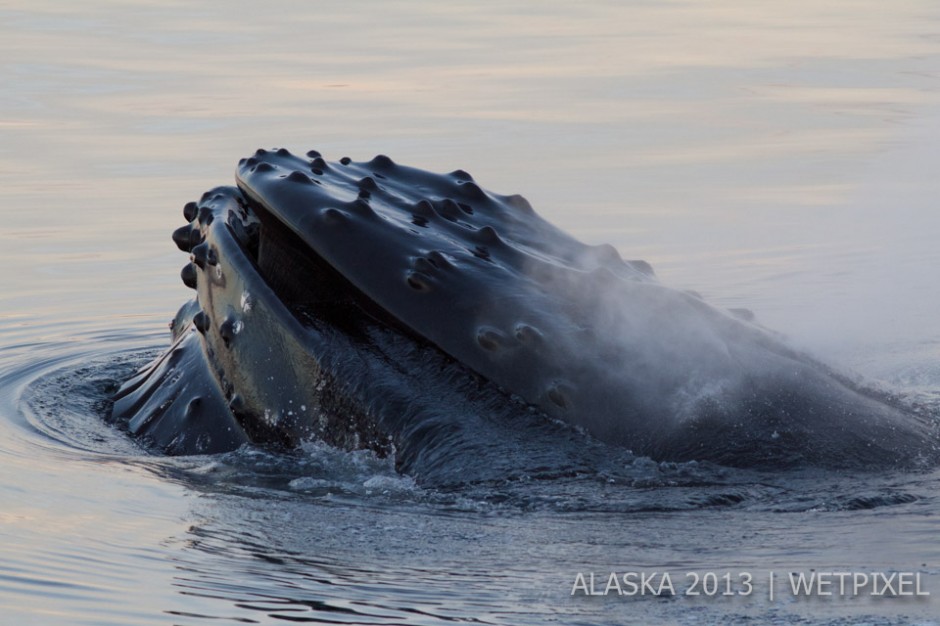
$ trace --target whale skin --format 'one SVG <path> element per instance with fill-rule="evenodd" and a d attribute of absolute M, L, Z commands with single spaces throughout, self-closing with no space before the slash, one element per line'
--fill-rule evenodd
<path fill-rule="evenodd" d="M 647 262 L 624 260 L 613 246 L 583 244 L 540 217 L 523 197 L 488 192 L 463 170 L 440 174 L 400 165 L 381 155 L 369 161 L 327 161 L 317 150 L 302 155 L 264 149 L 238 162 L 235 185 L 214 188 L 184 207 L 185 223 L 172 238 L 189 257 L 180 277 L 196 294 L 174 317 L 171 346 L 119 388 L 110 418 L 148 446 L 168 454 L 222 453 L 248 443 L 293 447 L 306 440 L 394 455 L 400 470 L 426 476 L 445 470 L 455 457 L 484 459 L 494 472 L 510 472 L 519 466 L 566 473 L 591 464 L 599 450 L 611 447 L 660 460 L 704 460 L 734 466 L 914 467 L 936 463 L 936 422 L 887 392 L 870 387 L 792 347 L 745 312 L 715 308 L 696 294 L 663 286 Z"/>

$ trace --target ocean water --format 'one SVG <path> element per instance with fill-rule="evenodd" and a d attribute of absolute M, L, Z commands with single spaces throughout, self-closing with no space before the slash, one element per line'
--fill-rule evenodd
<path fill-rule="evenodd" d="M 526 477 L 444 491 L 425 489 L 370 454 L 341 452 L 313 442 L 288 455 L 248 448 L 223 456 L 168 458 L 148 454 L 100 419 L 115 385 L 168 344 L 167 322 L 189 293 L 177 278 L 184 259 L 169 239 L 184 203 L 233 178 L 236 161 L 259 147 L 316 148 L 332 159 L 387 154 L 399 162 L 442 172 L 465 168 L 487 189 L 525 195 L 542 215 L 588 243 L 612 242 L 625 258 L 645 258 L 667 285 L 695 290 L 717 306 L 750 308 L 760 321 L 831 364 L 891 388 L 940 415 L 940 176 L 940 7 L 927 0 L 763 3 L 743 2 L 361 2 L 201 3 L 95 1 L 0 3 L 0 565 L 0 624 L 195 624 L 296 622 L 342 624 L 935 624 L 940 622 L 940 474 L 810 471 L 770 473 L 636 459 L 616 473 L 547 480 Z M 789 574 L 817 572 L 916 577 L 929 596 L 873 597 L 869 593 L 793 596 Z M 600 595 L 610 573 L 670 574 L 677 593 L 585 596 L 576 585 L 593 574 Z M 730 583 L 713 594 L 688 595 L 693 572 Z"/>

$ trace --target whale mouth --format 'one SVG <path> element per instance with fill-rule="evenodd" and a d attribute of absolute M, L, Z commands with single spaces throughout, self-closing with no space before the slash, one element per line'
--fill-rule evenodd
<path fill-rule="evenodd" d="M 321 415 L 306 422 L 281 404 L 286 396 L 302 406 L 322 406 L 313 390 L 323 387 L 329 364 L 351 350 L 346 343 L 377 327 L 463 367 L 467 375 L 492 382 L 494 388 L 562 421 L 591 411 L 580 404 L 592 395 L 591 372 L 565 371 L 567 355 L 591 336 L 568 305 L 545 289 L 545 282 L 590 280 L 651 281 L 652 272 L 646 263 L 623 261 L 611 246 L 586 246 L 539 218 L 523 198 L 486 192 L 463 170 L 441 175 L 398 165 L 382 155 L 366 162 L 327 162 L 315 151 L 302 158 L 283 150 L 261 151 L 239 162 L 236 187 L 217 187 L 183 209 L 189 224 L 175 231 L 173 238 L 192 260 L 182 271 L 183 282 L 197 291 L 196 300 L 184 306 L 173 323 L 175 346 L 164 361 L 128 383 L 118 395 L 113 414 L 166 451 L 180 452 L 219 429 L 236 436 L 223 438 L 222 448 L 239 441 L 293 442 L 312 435 L 346 447 L 388 448 L 368 409 L 343 407 L 344 419 Z M 221 424 L 157 433 L 161 423 L 212 421 L 213 414 L 233 414 Z M 181 391 L 167 382 L 183 375 L 194 382 Z M 272 373 L 258 371 L 259 354 L 271 361 Z M 268 356 L 273 345 L 284 355 L 280 364 Z M 202 336 L 198 342 L 187 334 L 190 324 Z M 196 451 L 217 449 L 214 443 L 196 445 Z"/>
<path fill-rule="evenodd" d="M 256 265 L 259 275 L 301 324 L 308 325 L 315 319 L 332 324 L 350 333 L 356 332 L 357 322 L 364 316 L 415 341 L 427 342 L 371 299 L 304 241 L 261 202 L 246 198 L 246 204 L 259 221 L 255 242 L 242 248 Z"/>

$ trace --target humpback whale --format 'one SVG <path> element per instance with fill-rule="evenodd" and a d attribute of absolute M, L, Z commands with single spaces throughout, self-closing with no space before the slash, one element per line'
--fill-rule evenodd
<path fill-rule="evenodd" d="M 190 257 L 180 277 L 196 294 L 172 320 L 172 346 L 123 385 L 114 398 L 111 418 L 148 446 L 172 455 L 228 451 L 248 442 L 291 447 L 307 439 L 394 455 L 402 472 L 436 472 L 457 454 L 479 454 L 504 471 L 522 456 L 531 467 L 580 468 L 601 447 L 623 449 L 661 461 L 705 460 L 733 466 L 913 467 L 935 463 L 939 457 L 935 421 L 886 392 L 872 388 L 792 347 L 745 312 L 722 310 L 695 294 L 663 285 L 645 261 L 624 260 L 612 245 L 586 245 L 542 219 L 522 196 L 488 192 L 463 170 L 438 174 L 398 164 L 382 154 L 369 161 L 328 161 L 316 150 L 301 157 L 283 149 L 259 150 L 238 163 L 235 186 L 216 187 L 183 208 L 187 223 L 173 233 L 173 241 Z"/>

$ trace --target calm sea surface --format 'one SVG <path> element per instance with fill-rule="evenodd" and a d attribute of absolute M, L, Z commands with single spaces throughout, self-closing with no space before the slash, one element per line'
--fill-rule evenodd
<path fill-rule="evenodd" d="M 516 481 L 443 493 L 420 488 L 385 461 L 311 444 L 291 456 L 246 449 L 228 455 L 169 459 L 149 455 L 100 421 L 108 389 L 168 344 L 167 322 L 189 293 L 177 277 L 185 260 L 169 239 L 185 202 L 232 180 L 236 161 L 259 147 L 317 148 L 331 159 L 389 154 L 395 161 L 442 172 L 465 168 L 487 189 L 525 195 L 542 215 L 585 241 L 614 243 L 625 258 L 645 258 L 668 285 L 696 290 L 715 305 L 752 308 L 760 321 L 827 360 L 940 410 L 940 4 L 927 0 L 627 2 L 164 2 L 0 2 L 0 623 L 13 625 L 282 623 L 379 624 L 724 624 L 731 623 L 940 624 L 940 474 L 725 473 L 637 460 L 629 485 L 592 477 L 560 481 Z M 678 593 L 687 587 L 686 571 L 752 574 L 751 596 L 571 596 L 577 575 L 595 573 L 599 593 L 611 572 L 671 572 Z M 810 572 L 918 573 L 929 598 L 819 597 L 796 599 L 785 591 L 787 574 Z"/>

